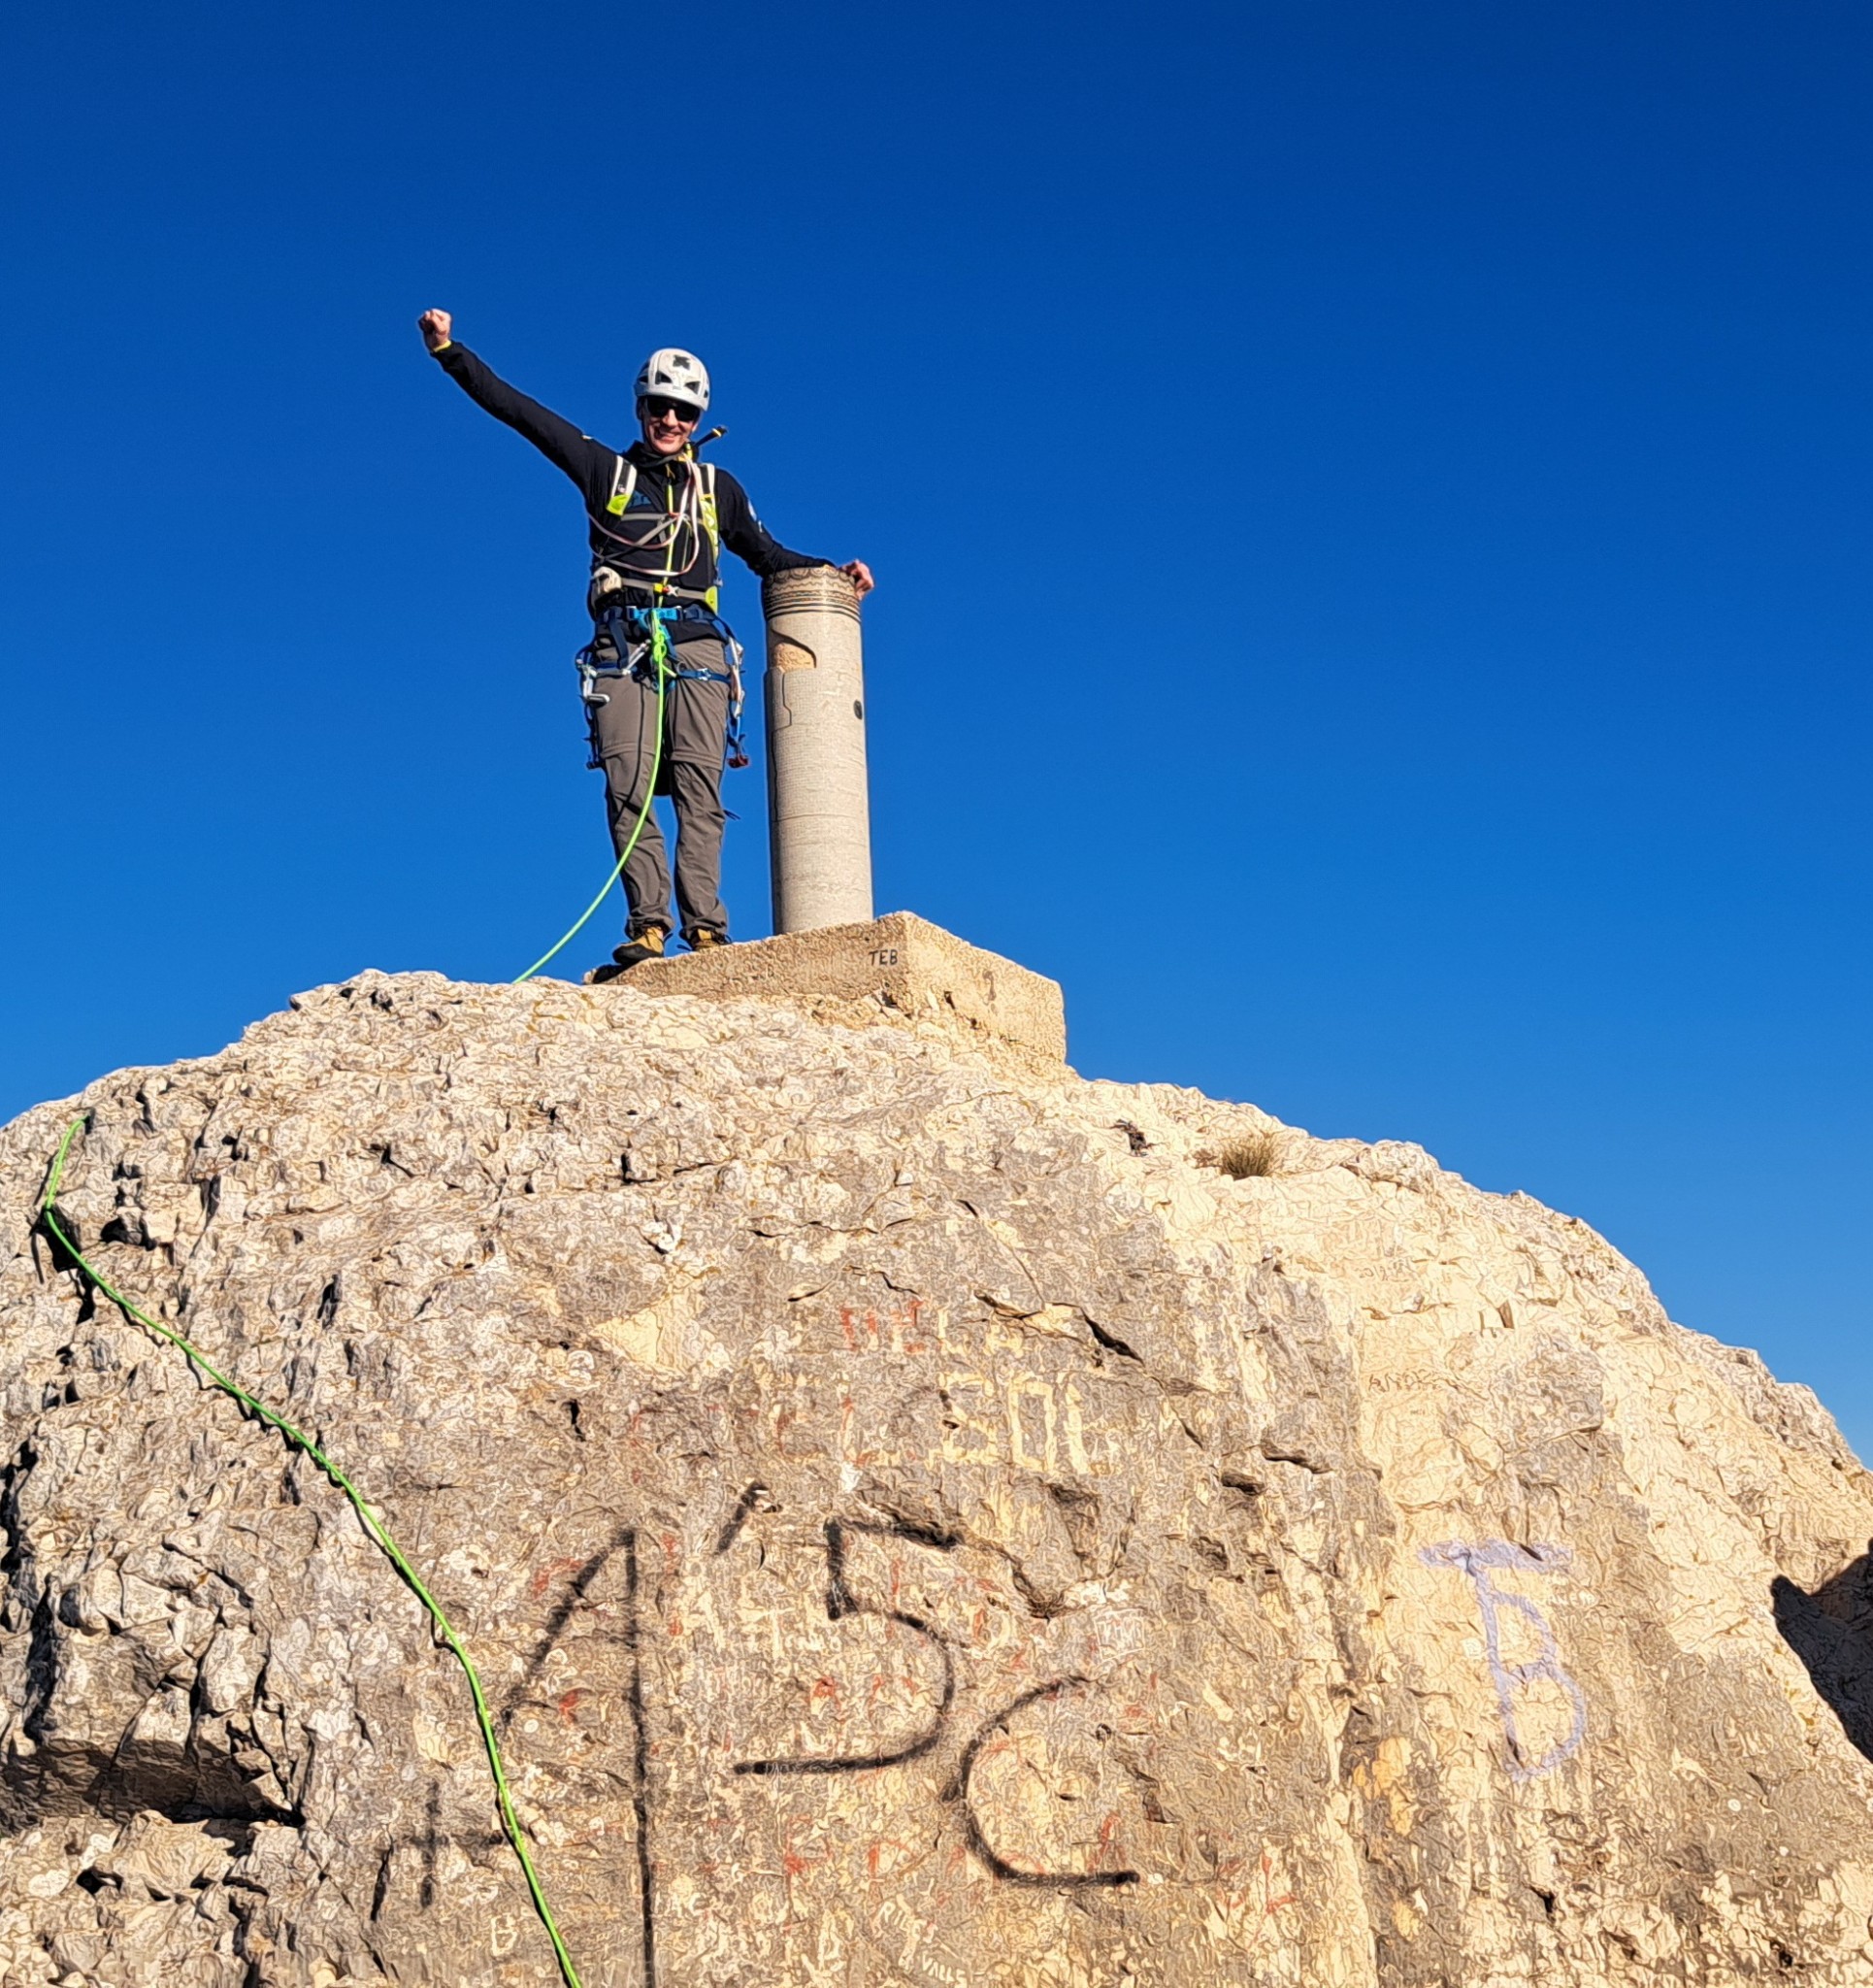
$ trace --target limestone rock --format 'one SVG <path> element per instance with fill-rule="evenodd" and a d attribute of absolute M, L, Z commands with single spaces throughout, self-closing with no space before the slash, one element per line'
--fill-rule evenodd
<path fill-rule="evenodd" d="M 306 996 L 215 1058 L 115 1076 L 0 1133 L 0 1204 L 13 1212 L 0 1296 L 0 1983 L 548 1983 L 555 1966 L 495 1813 L 464 1678 L 349 1508 L 318 1471 L 83 1287 L 32 1224 L 49 1159 L 74 1109 L 87 1112 L 60 1207 L 102 1272 L 325 1445 L 382 1516 L 477 1656 L 536 1855 L 585 1983 L 777 1988 L 1313 1988 L 1873 1981 L 1873 1599 L 1865 1583 L 1873 1488 L 1811 1395 L 1665 1318 L 1637 1273 L 1579 1221 L 1470 1187 L 1409 1145 L 1326 1142 L 1184 1090 L 1086 1081 L 934 1021 L 540 983 L 508 989 L 375 974 Z"/>

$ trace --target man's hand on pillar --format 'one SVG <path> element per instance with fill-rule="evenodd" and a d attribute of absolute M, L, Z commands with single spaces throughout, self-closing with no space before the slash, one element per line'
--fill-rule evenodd
<path fill-rule="evenodd" d="M 429 351 L 435 352 L 451 343 L 451 315 L 445 311 L 431 308 L 418 317 L 417 323 Z"/>
<path fill-rule="evenodd" d="M 861 598 L 873 589 L 875 583 L 868 565 L 864 561 L 854 560 L 843 565 L 839 570 L 852 581 L 857 592 Z"/>

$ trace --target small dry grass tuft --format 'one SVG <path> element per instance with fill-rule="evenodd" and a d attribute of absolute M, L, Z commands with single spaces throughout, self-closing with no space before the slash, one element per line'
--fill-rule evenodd
<path fill-rule="evenodd" d="M 1213 1163 L 1225 1173 L 1234 1178 L 1266 1177 L 1278 1174 L 1281 1155 L 1281 1142 L 1274 1132 L 1265 1128 L 1249 1132 L 1223 1144 L 1216 1152 Z"/>

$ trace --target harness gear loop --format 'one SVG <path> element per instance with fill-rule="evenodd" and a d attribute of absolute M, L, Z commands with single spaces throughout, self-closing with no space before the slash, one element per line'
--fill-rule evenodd
<path fill-rule="evenodd" d="M 725 742 L 724 766 L 735 770 L 750 764 L 740 724 L 746 700 L 741 670 L 744 652 L 729 624 L 715 611 L 692 601 L 674 607 L 630 605 L 606 609 L 601 617 L 601 633 L 607 637 L 618 660 L 618 668 L 608 671 L 590 660 L 591 649 L 579 653 L 582 692 L 588 705 L 606 700 L 592 689 L 600 676 L 629 674 L 641 682 L 649 682 L 653 625 L 662 631 L 668 646 L 672 630 L 682 625 L 701 625 L 722 646 L 725 668 L 718 671 L 677 661 L 667 670 L 670 679 L 726 683 L 730 692 Z M 682 648 L 669 647 L 666 652 L 680 659 Z M 625 634 L 627 626 L 640 634 L 635 641 Z M 596 756 L 588 765 L 599 766 Z"/>

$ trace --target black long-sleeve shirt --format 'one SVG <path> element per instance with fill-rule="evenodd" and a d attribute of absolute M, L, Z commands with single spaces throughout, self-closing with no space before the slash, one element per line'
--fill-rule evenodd
<path fill-rule="evenodd" d="M 634 563 L 627 547 L 633 528 L 652 528 L 682 503 L 684 480 L 696 472 L 691 456 L 664 457 L 640 441 L 623 453 L 582 433 L 565 419 L 505 382 L 472 349 L 451 342 L 435 354 L 442 366 L 478 405 L 532 443 L 578 487 L 586 509 L 594 566 L 608 565 L 629 582 Z M 832 563 L 782 547 L 760 522 L 740 482 L 725 469 L 713 467 L 714 499 L 721 542 L 760 577 Z M 668 577 L 684 595 L 711 595 L 718 579 L 715 549 L 708 533 L 699 531 L 679 541 L 682 551 L 694 551 L 683 568 Z M 628 480 L 627 465 L 637 472 L 629 509 L 619 514 L 609 508 Z"/>

